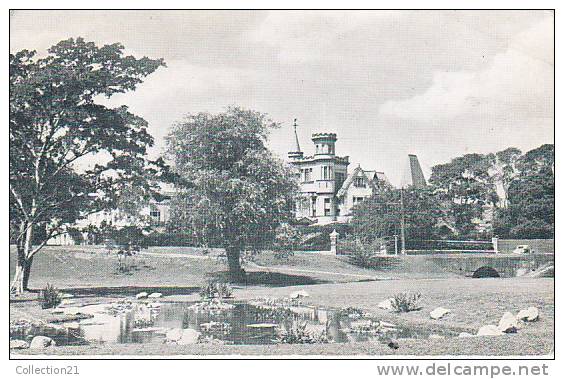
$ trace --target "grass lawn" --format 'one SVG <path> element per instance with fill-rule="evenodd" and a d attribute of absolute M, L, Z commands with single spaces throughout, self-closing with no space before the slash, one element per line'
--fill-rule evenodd
<path fill-rule="evenodd" d="M 371 312 L 375 317 L 405 325 L 423 326 L 437 332 L 444 328 L 475 333 L 481 325 L 497 323 L 505 311 L 515 313 L 529 306 L 537 306 L 541 313 L 540 321 L 529 324 L 513 335 L 459 339 L 401 339 L 399 349 L 393 350 L 382 344 L 373 343 L 323 344 L 314 345 L 232 346 L 198 344 L 193 346 L 174 346 L 158 344 L 132 344 L 97 346 L 72 346 L 56 347 L 49 351 L 49 355 L 213 355 L 217 354 L 270 355 L 494 355 L 499 356 L 550 355 L 554 348 L 554 278 L 471 279 L 435 271 L 431 279 L 420 279 L 422 275 L 412 277 L 391 275 L 385 271 L 358 269 L 338 257 L 298 254 L 286 262 L 277 262 L 267 255 L 256 260 L 260 267 L 250 267 L 250 282 L 245 286 L 234 286 L 235 299 L 248 299 L 261 296 L 274 297 L 287 296 L 297 289 L 305 289 L 311 296 L 305 299 L 307 304 L 336 308 L 354 306 Z M 36 256 L 30 284 L 32 288 L 41 288 L 47 281 L 74 294 L 78 301 L 109 301 L 113 298 L 132 295 L 144 289 L 157 289 L 165 295 L 163 301 L 189 301 L 198 299 L 197 290 L 210 274 L 226 269 L 224 264 L 213 260 L 165 254 L 188 254 L 198 256 L 199 251 L 186 251 L 181 248 L 164 251 L 150 251 L 151 255 L 141 255 L 135 259 L 139 269 L 131 275 L 115 275 L 116 259 L 92 248 L 60 248 L 50 247 Z M 396 293 L 409 290 L 421 292 L 421 310 L 404 314 L 397 314 L 379 309 L 376 304 Z M 49 312 L 41 310 L 37 301 L 16 301 L 11 304 L 11 319 L 53 317 Z M 431 320 L 428 313 L 439 305 L 453 311 L 441 320 Z M 353 275 L 392 276 L 397 280 L 361 281 L 362 277 Z M 44 354 L 45 351 L 24 350 L 12 351 L 13 355 Z M 329 272 L 352 275 L 325 274 Z"/>

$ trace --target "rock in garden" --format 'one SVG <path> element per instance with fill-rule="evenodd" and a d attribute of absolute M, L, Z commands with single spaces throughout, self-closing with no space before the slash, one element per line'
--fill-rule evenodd
<path fill-rule="evenodd" d="M 165 342 L 169 344 L 188 345 L 197 343 L 199 338 L 200 334 L 199 332 L 193 329 L 183 329 L 175 328 L 167 331 L 166 336 Z"/>
<path fill-rule="evenodd" d="M 442 307 L 439 307 L 430 312 L 430 317 L 435 320 L 440 319 L 446 315 L 447 314 L 451 312 L 450 310 Z"/>
<path fill-rule="evenodd" d="M 379 321 L 379 323 L 380 327 L 385 328 L 394 328 L 398 325 L 395 325 L 395 324 L 383 321 Z"/>
<path fill-rule="evenodd" d="M 480 327 L 478 331 L 477 336 L 499 336 L 503 334 L 503 333 L 497 326 L 493 325 L 486 325 L 481 327 Z"/>
<path fill-rule="evenodd" d="M 392 341 L 388 341 L 390 342 L 386 345 L 390 348 L 395 350 L 398 349 L 399 349 L 399 343 L 393 340 Z"/>
<path fill-rule="evenodd" d="M 516 317 L 518 320 L 522 320 L 528 322 L 530 322 L 538 320 L 539 316 L 539 312 L 538 308 L 534 307 L 529 307 L 529 308 L 519 311 Z"/>
<path fill-rule="evenodd" d="M 429 339 L 444 339 L 445 337 L 441 335 L 433 334 L 432 333 L 429 337 Z"/>
<path fill-rule="evenodd" d="M 35 336 L 32 340 L 30 344 L 30 348 L 42 348 L 56 346 L 55 342 L 52 338 L 44 336 Z"/>
<path fill-rule="evenodd" d="M 390 310 L 393 308 L 392 305 L 392 297 L 381 302 L 377 305 L 379 307 L 377 308 L 383 309 Z"/>
<path fill-rule="evenodd" d="M 196 344 L 200 335 L 201 334 L 197 331 L 193 329 L 183 329 L 181 339 L 177 340 L 177 344 L 179 345 L 183 345 Z"/>
<path fill-rule="evenodd" d="M 290 298 L 293 299 L 303 298 L 311 296 L 309 294 L 309 293 L 303 290 L 298 290 L 300 291 L 296 291 L 290 294 Z"/>
<path fill-rule="evenodd" d="M 135 296 L 137 300 L 138 299 L 143 299 L 148 297 L 148 296 L 147 292 L 142 292 L 140 293 L 139 293 Z"/>
<path fill-rule="evenodd" d="M 74 295 L 67 293 L 60 293 L 60 295 L 59 295 L 61 299 L 75 298 L 74 297 Z"/>
<path fill-rule="evenodd" d="M 182 338 L 183 330 L 178 328 L 173 328 L 175 329 L 171 329 L 166 332 L 166 342 L 171 343 L 175 343 Z"/>
<path fill-rule="evenodd" d="M 466 332 L 461 332 L 458 336 L 458 338 L 465 338 L 472 337 L 475 336 L 471 334 Z"/>
<path fill-rule="evenodd" d="M 29 348 L 29 343 L 25 342 L 27 341 L 19 340 L 10 340 L 10 349 L 25 349 Z"/>
<path fill-rule="evenodd" d="M 504 313 L 504 314 L 499 322 L 498 326 L 499 330 L 505 333 L 516 333 L 519 328 L 518 321 L 518 319 L 510 312 L 509 312 Z"/>
<path fill-rule="evenodd" d="M 155 292 L 157 293 L 150 293 L 152 294 L 148 295 L 148 298 L 160 298 L 162 297 L 162 293 Z"/>

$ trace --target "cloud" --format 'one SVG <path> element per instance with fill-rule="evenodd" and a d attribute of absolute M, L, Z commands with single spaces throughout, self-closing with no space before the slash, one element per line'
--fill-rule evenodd
<path fill-rule="evenodd" d="M 496 55 L 483 69 L 475 71 L 439 71 L 434 73 L 432 83 L 424 92 L 402 100 L 389 100 L 379 107 L 380 115 L 425 122 L 438 122 L 470 115 L 507 117 L 510 112 L 513 118 L 518 114 L 525 118 L 551 117 L 553 110 L 553 44 L 552 39 L 553 17 L 547 17 L 524 32 L 517 34 L 510 42 L 506 50 Z"/>

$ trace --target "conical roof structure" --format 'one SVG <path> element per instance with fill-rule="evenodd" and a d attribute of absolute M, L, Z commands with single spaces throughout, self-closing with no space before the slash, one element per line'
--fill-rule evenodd
<path fill-rule="evenodd" d="M 423 187 L 427 184 L 422 170 L 419 162 L 417 156 L 413 154 L 409 154 L 408 157 L 407 165 L 405 168 L 401 184 L 401 188 L 414 187 Z"/>

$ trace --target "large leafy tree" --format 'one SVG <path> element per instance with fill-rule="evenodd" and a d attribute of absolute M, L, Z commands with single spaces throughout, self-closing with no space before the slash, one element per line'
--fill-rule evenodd
<path fill-rule="evenodd" d="M 118 43 L 99 47 L 94 43 L 78 38 L 62 41 L 49 49 L 46 56 L 38 57 L 34 51 L 24 50 L 10 55 L 9 63 L 10 97 L 9 135 L 10 139 L 10 222 L 18 256 L 14 280 L 10 289 L 20 294 L 26 288 L 34 255 L 53 237 L 65 231 L 65 226 L 90 213 L 112 206 L 122 190 L 132 186 L 147 186 L 144 175 L 149 163 L 145 158 L 146 148 L 154 142 L 148 133 L 146 121 L 132 113 L 124 106 L 114 108 L 100 104 L 97 99 L 135 90 L 145 77 L 154 72 L 164 61 L 123 55 L 123 46 Z"/>
<path fill-rule="evenodd" d="M 457 157 L 447 163 L 433 166 L 429 183 L 436 188 L 437 193 L 446 211 L 446 220 L 456 227 L 457 236 L 476 238 L 480 232 L 478 229 L 479 221 L 485 218 L 484 209 L 488 207 L 494 207 L 499 201 L 496 189 L 495 181 L 492 175 L 492 165 L 496 158 L 495 155 L 486 155 L 473 153 Z"/>
<path fill-rule="evenodd" d="M 278 226 L 292 217 L 296 187 L 294 176 L 282 161 L 273 156 L 266 146 L 269 129 L 279 126 L 262 113 L 230 106 L 225 112 L 217 114 L 201 113 L 189 115 L 173 128 L 167 139 L 169 156 L 174 163 L 172 168 L 178 176 L 177 183 L 179 194 L 172 202 L 171 221 L 179 229 L 191 232 L 201 244 L 207 244 L 225 248 L 232 280 L 239 281 L 244 279 L 240 258 L 243 251 L 257 250 L 273 240 Z"/>
<path fill-rule="evenodd" d="M 508 188 L 508 207 L 498 211 L 494 220 L 494 230 L 496 234 L 508 238 L 554 238 L 555 199 L 554 201 L 555 188 L 553 167 L 554 163 L 554 145 L 546 144 L 525 154 L 515 163 L 519 173 L 511 182 Z"/>

